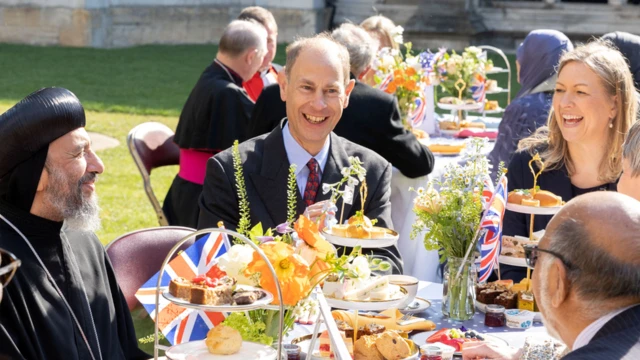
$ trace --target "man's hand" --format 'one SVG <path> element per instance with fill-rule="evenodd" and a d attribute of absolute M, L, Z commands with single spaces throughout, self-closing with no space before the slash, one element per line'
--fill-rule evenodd
<path fill-rule="evenodd" d="M 466 344 L 462 351 L 463 359 L 466 360 L 486 359 L 497 360 L 517 360 L 520 356 L 520 350 L 505 346 L 500 346 L 489 343 L 482 342 L 482 343 L 473 344 L 475 343 Z"/>
<path fill-rule="evenodd" d="M 335 208 L 328 200 L 324 200 L 313 204 L 305 209 L 304 215 L 312 221 L 320 224 L 324 224 L 326 216 L 335 217 Z"/>

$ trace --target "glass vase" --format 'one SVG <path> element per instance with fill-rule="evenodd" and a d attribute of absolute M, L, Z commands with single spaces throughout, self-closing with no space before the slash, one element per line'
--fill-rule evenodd
<path fill-rule="evenodd" d="M 445 266 L 443 277 L 443 293 L 442 312 L 452 320 L 461 321 L 465 321 L 471 319 L 475 313 L 475 286 L 477 282 L 477 270 L 472 256 L 463 263 L 462 258 L 449 257 Z M 458 274 L 459 270 L 462 265 L 462 271 Z"/>

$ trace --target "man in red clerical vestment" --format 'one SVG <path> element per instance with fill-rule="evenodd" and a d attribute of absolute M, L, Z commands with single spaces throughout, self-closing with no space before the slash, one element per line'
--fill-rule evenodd
<path fill-rule="evenodd" d="M 266 28 L 267 32 L 267 53 L 264 58 L 262 65 L 258 71 L 254 74 L 252 78 L 243 83 L 243 87 L 251 99 L 255 102 L 261 93 L 264 87 L 277 83 L 277 73 L 283 68 L 279 65 L 271 63 L 275 56 L 277 48 L 277 41 L 278 29 L 277 24 L 271 12 L 261 7 L 255 6 L 244 8 L 237 19 L 243 20 L 252 20 L 258 22 Z"/>

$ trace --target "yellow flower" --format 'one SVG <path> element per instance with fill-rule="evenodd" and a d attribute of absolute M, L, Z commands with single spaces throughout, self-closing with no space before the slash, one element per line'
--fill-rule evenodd
<path fill-rule="evenodd" d="M 298 255 L 294 253 L 295 249 L 290 245 L 283 242 L 274 241 L 272 242 L 263 243 L 260 247 L 267 257 L 274 268 L 280 284 L 285 305 L 295 306 L 300 300 L 307 296 L 311 288 L 309 277 L 310 270 L 308 264 Z M 259 282 L 260 286 L 274 295 L 274 304 L 279 304 L 275 281 L 264 259 L 256 252 L 254 252 L 252 261 L 248 265 L 245 271 L 245 276 L 250 276 L 253 274 L 260 273 L 260 278 Z"/>

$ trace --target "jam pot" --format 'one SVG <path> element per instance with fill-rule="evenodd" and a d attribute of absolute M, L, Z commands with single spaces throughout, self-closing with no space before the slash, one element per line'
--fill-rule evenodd
<path fill-rule="evenodd" d="M 505 307 L 500 305 L 487 305 L 486 310 L 484 322 L 485 326 L 492 327 L 502 327 L 506 325 Z"/>

